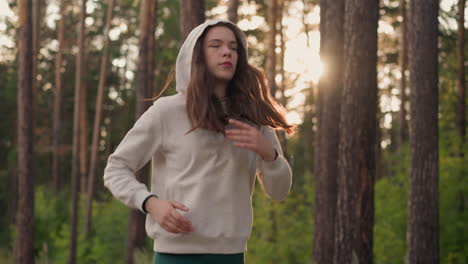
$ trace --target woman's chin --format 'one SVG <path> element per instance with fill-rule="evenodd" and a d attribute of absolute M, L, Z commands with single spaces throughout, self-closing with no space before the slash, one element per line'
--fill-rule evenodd
<path fill-rule="evenodd" d="M 233 77 L 233 75 L 220 75 L 216 76 L 217 81 L 225 83 L 227 83 L 231 81 Z"/>

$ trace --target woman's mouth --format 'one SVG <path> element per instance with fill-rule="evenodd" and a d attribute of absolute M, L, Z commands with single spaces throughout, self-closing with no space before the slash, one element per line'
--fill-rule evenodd
<path fill-rule="evenodd" d="M 232 67 L 232 63 L 230 62 L 223 62 L 221 65 L 225 67 Z"/>

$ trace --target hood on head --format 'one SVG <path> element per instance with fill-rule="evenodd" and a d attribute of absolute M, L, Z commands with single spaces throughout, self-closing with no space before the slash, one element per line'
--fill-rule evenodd
<path fill-rule="evenodd" d="M 247 55 L 247 44 L 245 35 L 236 25 L 229 21 L 216 19 L 214 20 L 210 20 L 194 28 L 190 33 L 184 42 L 179 52 L 176 63 L 176 88 L 177 92 L 185 92 L 187 88 L 190 81 L 191 75 L 191 69 L 193 53 L 194 48 L 197 41 L 206 29 L 207 27 L 215 25 L 219 23 L 228 23 L 234 25 L 236 30 L 235 31 L 236 37 L 242 42 L 240 43 L 245 50 Z"/>

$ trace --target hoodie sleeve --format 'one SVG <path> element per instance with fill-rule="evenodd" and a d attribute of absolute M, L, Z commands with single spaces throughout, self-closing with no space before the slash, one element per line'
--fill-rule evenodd
<path fill-rule="evenodd" d="M 158 100 L 156 103 L 147 110 L 136 122 L 126 135 L 117 148 L 114 153 L 110 155 L 104 173 L 104 184 L 116 198 L 128 206 L 145 212 L 142 207 L 144 202 L 151 194 L 148 190 L 146 184 L 139 182 L 136 178 L 136 172 L 143 167 L 162 146 L 164 134 Z"/>
<path fill-rule="evenodd" d="M 264 136 L 272 143 L 278 154 L 275 160 L 271 161 L 265 161 L 258 155 L 257 168 L 257 177 L 265 192 L 272 200 L 281 201 L 285 199 L 292 185 L 292 171 L 287 161 L 284 157 L 281 147 L 275 132 L 270 126 L 262 126 L 261 131 Z"/>

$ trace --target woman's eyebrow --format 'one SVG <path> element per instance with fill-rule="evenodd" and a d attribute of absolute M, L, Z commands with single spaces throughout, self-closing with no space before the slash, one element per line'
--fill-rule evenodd
<path fill-rule="evenodd" d="M 223 40 L 219 39 L 212 39 L 207 41 L 210 43 L 211 42 L 218 42 L 216 43 L 220 42 L 223 42 Z M 233 40 L 235 41 L 230 41 L 229 44 L 236 44 L 237 46 L 237 41 Z"/>

